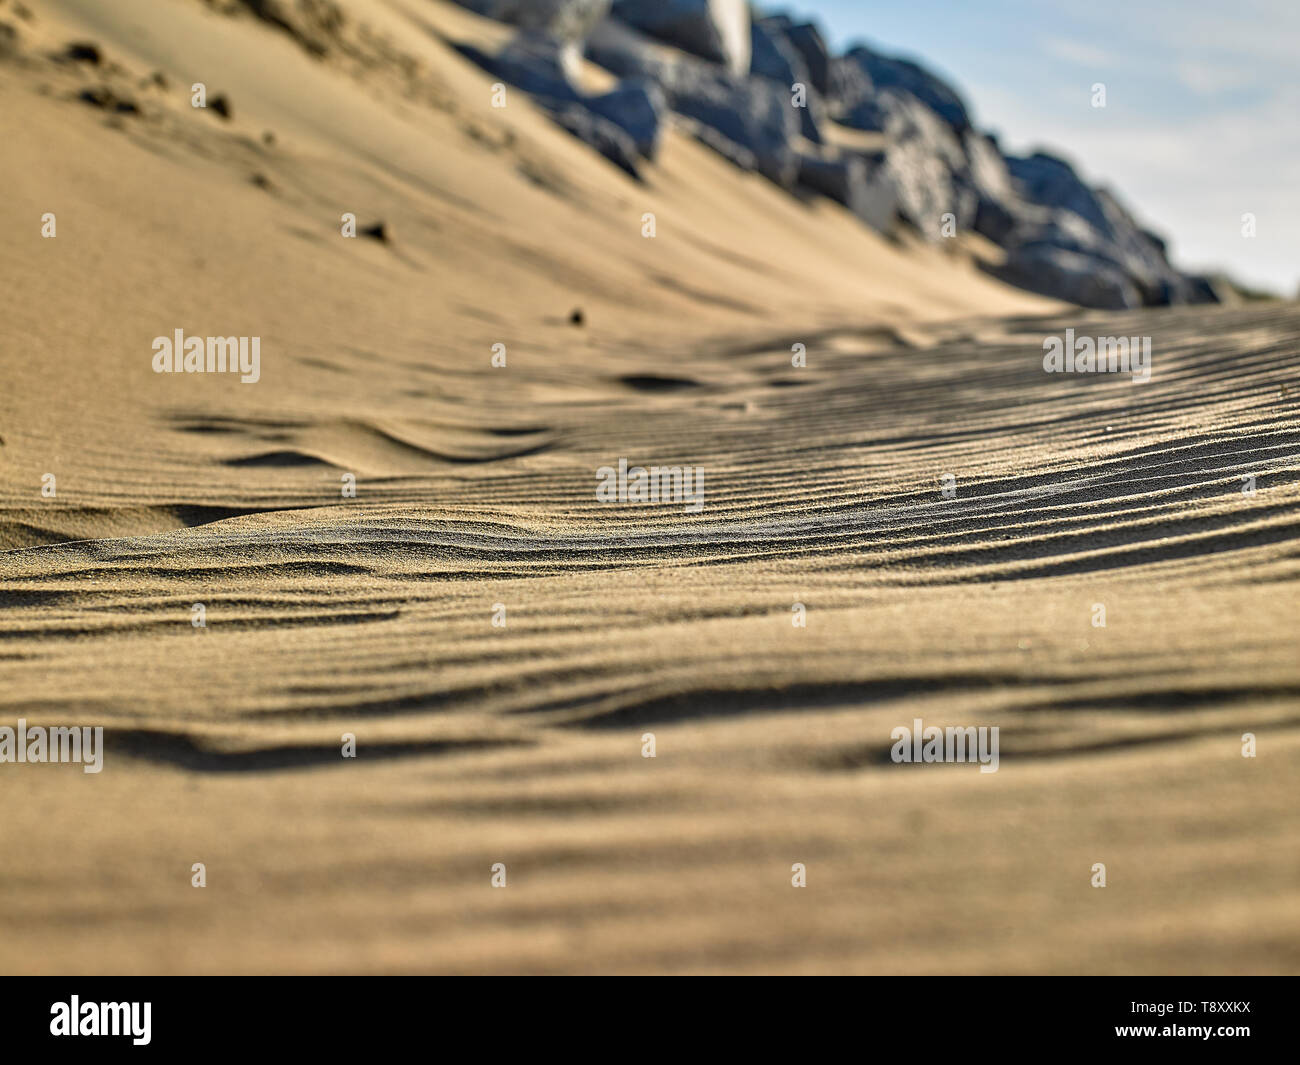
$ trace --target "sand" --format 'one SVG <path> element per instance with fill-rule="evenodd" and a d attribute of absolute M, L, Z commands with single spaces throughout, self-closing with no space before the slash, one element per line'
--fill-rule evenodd
<path fill-rule="evenodd" d="M 502 29 L 436 0 L 350 1 L 350 29 L 315 58 L 286 32 L 188 0 L 27 0 L 16 51 L 0 59 L 0 175 L 7 207 L 0 271 L 8 297 L 0 337 L 0 724 L 104 726 L 105 767 L 0 764 L 0 971 L 12 973 L 1235 973 L 1300 971 L 1300 661 L 1297 309 L 1294 304 L 1090 314 L 998 285 L 957 250 L 884 240 L 826 201 L 800 202 L 673 130 L 640 184 L 555 127 L 520 94 L 492 110 L 489 80 L 446 42 L 492 43 Z M 1042 372 L 1043 339 L 1065 332 L 1152 337 L 1152 380 Z M 617 462 L 704 467 L 704 509 L 596 502 L 597 469 Z M 924 724 L 1000 728 L 1000 769 L 892 762 L 891 730 Z M 151 372 L 154 337 L 259 336 L 261 378 Z M 47 54 L 73 40 L 95 41 L 108 63 L 54 63 Z M 229 97 L 231 120 L 189 106 L 194 81 Z M 341 237 L 342 213 L 387 226 L 389 241 Z M 139 110 L 107 113 L 76 98 L 100 84 Z"/>

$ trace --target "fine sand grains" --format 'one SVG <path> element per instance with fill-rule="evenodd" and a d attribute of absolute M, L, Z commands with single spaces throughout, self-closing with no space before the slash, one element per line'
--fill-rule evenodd
<path fill-rule="evenodd" d="M 487 82 L 426 30 L 467 37 L 484 25 L 445 4 L 348 4 L 402 41 L 421 62 L 420 93 L 381 65 L 359 72 L 247 17 L 224 17 L 190 0 L 30 3 L 49 42 L 94 41 L 141 97 L 140 114 L 108 115 L 76 98 L 88 74 L 27 52 L 0 63 L 0 175 L 15 219 L 0 247 L 7 300 L 0 363 L 0 724 L 104 726 L 104 767 L 0 764 L 0 968 L 7 972 L 1294 972 L 1300 969 L 1300 658 L 1300 428 L 1296 416 L 1300 313 L 1292 304 L 1085 315 L 993 284 L 956 256 L 888 244 L 830 207 L 800 205 L 674 133 L 645 185 L 634 183 L 525 105 L 486 113 Z M 1042 341 L 1069 328 L 1090 336 L 1151 336 L 1152 376 L 1044 374 Z M 151 372 L 151 340 L 174 333 L 260 338 L 260 378 Z M 925 725 L 999 727 L 1000 769 L 892 762 L 892 729 Z M 704 508 L 597 502 L 597 471 L 620 464 L 704 469 Z M 232 101 L 229 123 L 193 113 L 184 88 L 206 78 Z M 342 237 L 342 213 L 389 226 L 387 242 Z M 640 237 L 642 212 L 656 212 L 659 236 Z M 45 211 L 58 215 L 58 237 L 39 237 Z M 174 89 L 137 89 L 158 68 Z"/>

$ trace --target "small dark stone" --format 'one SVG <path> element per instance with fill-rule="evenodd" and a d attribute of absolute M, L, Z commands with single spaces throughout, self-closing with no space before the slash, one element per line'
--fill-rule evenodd
<path fill-rule="evenodd" d="M 575 308 L 571 313 L 569 318 L 570 324 L 580 327 L 585 324 L 585 318 L 584 313 L 581 308 Z"/>
<path fill-rule="evenodd" d="M 224 119 L 229 120 L 232 113 L 231 106 L 225 94 L 216 96 L 209 104 L 209 108 L 214 111 Z"/>
<path fill-rule="evenodd" d="M 378 222 L 359 231 L 360 235 L 372 238 L 382 243 L 389 243 L 392 238 L 392 234 L 385 222 Z"/>
<path fill-rule="evenodd" d="M 270 146 L 275 144 L 276 140 L 275 134 L 272 131 L 268 130 L 263 132 L 262 137 L 263 144 Z"/>
<path fill-rule="evenodd" d="M 75 42 L 68 45 L 64 54 L 67 59 L 80 62 L 87 62 L 98 66 L 102 61 L 103 57 L 99 48 L 96 44 L 88 42 Z"/>
<path fill-rule="evenodd" d="M 139 113 L 139 109 L 133 101 L 116 96 L 112 91 L 105 86 L 83 89 L 79 94 L 79 99 L 101 109 L 126 114 L 134 114 Z"/>

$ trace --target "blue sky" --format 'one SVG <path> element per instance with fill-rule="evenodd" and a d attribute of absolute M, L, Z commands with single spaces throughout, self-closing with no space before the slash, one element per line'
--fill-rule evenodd
<path fill-rule="evenodd" d="M 1072 160 L 1088 181 L 1112 186 L 1143 223 L 1168 237 L 1175 262 L 1189 268 L 1224 267 L 1241 280 L 1294 296 L 1300 281 L 1300 103 L 1300 0 L 905 0 L 886 4 L 863 0 L 808 0 L 760 6 L 818 20 L 838 51 L 860 39 L 883 51 L 909 55 L 951 81 L 971 104 L 977 125 L 998 132 L 1005 151 L 1021 153 L 1043 145 Z M 1106 108 L 1091 107 L 1091 86 L 1098 81 L 1106 85 Z M 1242 214 L 1256 215 L 1257 237 L 1242 237 Z"/>

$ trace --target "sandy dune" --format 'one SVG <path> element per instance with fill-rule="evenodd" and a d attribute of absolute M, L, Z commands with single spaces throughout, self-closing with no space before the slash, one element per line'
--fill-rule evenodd
<path fill-rule="evenodd" d="M 675 131 L 641 185 L 550 124 L 523 98 L 491 110 L 488 80 L 445 43 L 489 40 L 496 27 L 435 0 L 368 0 L 344 6 L 373 30 L 314 58 L 285 32 L 187 0 L 28 0 L 15 51 L 0 60 L 0 173 L 11 218 L 0 251 L 7 300 L 0 360 L 0 723 L 104 725 L 106 768 L 0 764 L 0 971 L 20 972 L 1294 972 L 1300 969 L 1300 478 L 1296 305 L 1089 315 L 995 284 L 958 253 L 883 241 L 827 202 L 799 203 Z M 1065 331 L 1153 337 L 1153 380 L 1043 373 L 1043 338 Z M 1000 771 L 891 762 L 891 729 L 913 722 L 1001 727 Z M 596 502 L 596 469 L 619 462 L 704 467 L 704 511 Z M 180 328 L 191 334 L 261 337 L 261 378 L 151 372 L 151 340 Z M 60 63 L 46 57 L 73 39 L 97 42 L 108 64 Z M 231 121 L 188 106 L 194 80 L 230 98 Z M 342 212 L 389 227 L 390 242 L 340 237 Z M 76 98 L 98 84 L 138 107 L 109 114 Z M 58 237 L 41 239 L 42 213 L 57 214 Z M 507 864 L 508 888 L 489 886 L 494 862 Z M 791 864 L 806 864 L 808 887 L 791 888 Z M 340 758 L 342 734 L 356 735 L 358 758 Z"/>

